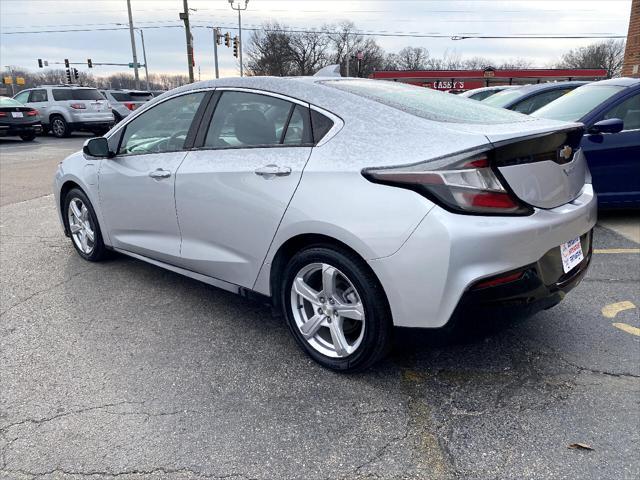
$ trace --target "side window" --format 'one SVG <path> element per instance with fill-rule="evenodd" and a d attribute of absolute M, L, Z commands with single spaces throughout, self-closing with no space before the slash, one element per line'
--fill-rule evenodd
<path fill-rule="evenodd" d="M 278 145 L 283 143 L 286 133 L 287 122 L 292 115 L 293 103 L 281 99 L 265 95 L 245 92 L 225 91 L 221 96 L 215 109 L 205 140 L 205 147 L 214 148 L 235 148 Z M 300 143 L 295 141 L 295 137 L 304 138 L 304 122 L 298 124 L 300 131 L 293 132 L 289 138 L 289 143 Z"/>
<path fill-rule="evenodd" d="M 30 91 L 24 91 L 22 92 L 21 92 L 14 97 L 15 100 L 23 104 L 28 102 L 28 98 L 30 93 Z"/>
<path fill-rule="evenodd" d="M 312 140 L 310 122 L 310 114 L 309 109 L 300 105 L 296 105 L 289 121 L 283 143 L 287 145 L 307 145 L 313 143 Z"/>
<path fill-rule="evenodd" d="M 627 99 L 611 109 L 604 115 L 603 119 L 618 118 L 624 121 L 624 131 L 640 129 L 640 93 Z"/>
<path fill-rule="evenodd" d="M 313 133 L 313 143 L 316 144 L 326 135 L 333 126 L 334 122 L 329 118 L 322 114 L 312 109 L 311 114 L 311 118 Z"/>
<path fill-rule="evenodd" d="M 533 112 L 562 96 L 570 90 L 564 89 L 560 89 L 547 92 L 544 92 L 529 98 L 515 105 L 512 109 L 513 110 L 521 113 L 528 114 Z"/>
<path fill-rule="evenodd" d="M 163 102 L 145 112 L 126 125 L 120 146 L 118 154 L 131 154 L 158 153 L 182 150 L 192 122 L 205 95 L 205 91 L 183 95 Z"/>
<path fill-rule="evenodd" d="M 36 90 L 32 90 L 30 93 L 29 100 L 28 100 L 30 103 L 35 102 L 46 102 L 47 100 L 47 91 L 44 89 L 38 89 Z"/>

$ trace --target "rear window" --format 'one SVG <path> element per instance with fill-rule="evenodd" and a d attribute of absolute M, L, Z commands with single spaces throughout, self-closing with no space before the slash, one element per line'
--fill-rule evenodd
<path fill-rule="evenodd" d="M 509 104 L 523 95 L 522 92 L 517 89 L 511 90 L 503 90 L 480 101 L 484 104 L 496 107 L 504 107 Z"/>
<path fill-rule="evenodd" d="M 532 116 L 549 119 L 567 121 L 576 121 L 578 120 L 612 96 L 625 89 L 625 87 L 619 86 L 590 84 L 580 87 L 568 93 L 562 97 L 534 112 Z"/>
<path fill-rule="evenodd" d="M 423 87 L 414 86 L 402 83 L 376 80 L 329 80 L 321 83 L 335 88 L 363 97 L 425 119 L 442 122 L 456 123 L 496 124 L 530 121 L 526 116 L 509 111 L 487 106 L 479 102 Z"/>
<path fill-rule="evenodd" d="M 4 97 L 0 97 L 0 107 L 22 107 L 23 105 L 19 102 L 13 99 Z"/>
<path fill-rule="evenodd" d="M 53 89 L 52 91 L 54 99 L 57 101 L 76 100 L 104 100 L 104 97 L 95 89 Z"/>
<path fill-rule="evenodd" d="M 150 92 L 111 92 L 112 97 L 119 102 L 144 102 L 148 101 L 154 97 Z"/>

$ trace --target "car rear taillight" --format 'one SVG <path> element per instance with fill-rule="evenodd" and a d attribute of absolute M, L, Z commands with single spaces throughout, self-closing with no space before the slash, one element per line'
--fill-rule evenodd
<path fill-rule="evenodd" d="M 459 213 L 511 215 L 527 215 L 533 211 L 508 192 L 505 188 L 491 166 L 486 152 L 473 152 L 416 164 L 394 167 L 364 169 L 363 176 L 373 182 L 413 190 L 434 201 L 449 210 Z"/>
<path fill-rule="evenodd" d="M 7 113 L 2 111 L 0 111 L 0 117 L 6 117 L 7 115 Z"/>
<path fill-rule="evenodd" d="M 26 112 L 27 116 L 36 116 L 40 113 L 35 109 L 32 109 Z"/>
<path fill-rule="evenodd" d="M 74 109 L 86 109 L 86 105 L 82 103 L 75 103 L 70 105 L 70 107 Z"/>
<path fill-rule="evenodd" d="M 131 111 L 135 110 L 136 106 L 136 103 L 124 102 L 124 104 L 127 109 Z"/>

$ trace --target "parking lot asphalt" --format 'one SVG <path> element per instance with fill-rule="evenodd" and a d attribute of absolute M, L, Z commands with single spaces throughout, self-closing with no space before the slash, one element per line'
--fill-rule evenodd
<path fill-rule="evenodd" d="M 207 478 L 294 479 L 414 478 L 419 479 L 537 479 L 542 478 L 637 479 L 640 475 L 640 322 L 640 245 L 627 233 L 597 226 L 593 264 L 585 280 L 557 307 L 520 322 L 498 318 L 481 325 L 468 318 L 466 334 L 448 338 L 434 332 L 400 333 L 392 357 L 366 372 L 344 376 L 319 368 L 300 351 L 281 320 L 264 306 L 121 255 L 98 265 L 85 262 L 75 252 L 59 226 L 51 194 L 51 179 L 58 160 L 80 147 L 86 136 L 61 140 L 41 136 L 32 145 L 0 140 L 0 468 L 1 479 L 203 479 Z M 622 224 L 633 230 L 639 221 L 637 214 L 624 214 Z M 568 448 L 577 443 L 592 448 Z"/>

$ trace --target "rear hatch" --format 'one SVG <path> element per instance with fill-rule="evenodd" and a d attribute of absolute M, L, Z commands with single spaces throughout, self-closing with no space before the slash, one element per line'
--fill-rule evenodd
<path fill-rule="evenodd" d="M 128 92 L 111 92 L 111 96 L 118 102 L 123 104 L 128 110 L 133 111 L 135 110 L 153 98 L 154 98 L 152 92 L 142 91 L 132 91 Z"/>
<path fill-rule="evenodd" d="M 36 110 L 32 108 L 24 106 L 0 106 L 0 123 L 11 124 L 23 124 L 32 123 L 40 120 L 39 116 Z"/>
<path fill-rule="evenodd" d="M 109 105 L 106 99 L 101 95 L 97 89 L 91 88 L 62 88 L 53 90 L 55 101 L 62 101 L 69 106 L 80 113 L 109 112 Z"/>
<path fill-rule="evenodd" d="M 492 166 L 499 172 L 508 186 L 519 199 L 533 206 L 546 209 L 554 208 L 570 202 L 579 196 L 584 186 L 588 171 L 586 162 L 580 144 L 584 130 L 582 124 L 570 124 L 544 120 L 512 124 L 472 125 L 463 124 L 449 125 L 450 129 L 473 133 L 482 132 L 494 147 L 489 154 Z"/>

